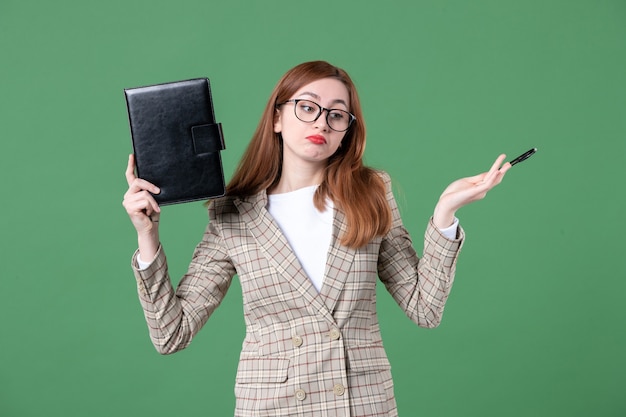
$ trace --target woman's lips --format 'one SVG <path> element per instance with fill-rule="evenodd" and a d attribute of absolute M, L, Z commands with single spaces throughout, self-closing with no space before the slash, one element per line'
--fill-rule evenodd
<path fill-rule="evenodd" d="M 326 139 L 321 135 L 312 135 L 305 138 L 315 144 L 324 144 L 326 143 Z"/>

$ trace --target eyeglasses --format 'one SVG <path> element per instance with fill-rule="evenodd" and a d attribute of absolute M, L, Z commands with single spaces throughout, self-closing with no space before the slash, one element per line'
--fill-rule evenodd
<path fill-rule="evenodd" d="M 331 109 L 325 108 L 314 102 L 309 100 L 299 99 L 290 99 L 279 105 L 283 105 L 289 102 L 294 102 L 294 112 L 296 117 L 303 122 L 310 123 L 317 121 L 321 115 L 323 111 L 327 111 L 326 120 L 329 127 L 334 131 L 341 132 L 348 130 L 352 122 L 356 120 L 355 116 L 347 111 L 339 109 Z"/>

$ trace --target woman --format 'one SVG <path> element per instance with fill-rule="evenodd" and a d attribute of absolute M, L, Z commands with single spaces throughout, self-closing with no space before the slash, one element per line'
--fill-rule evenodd
<path fill-rule="evenodd" d="M 421 327 L 438 326 L 453 281 L 455 264 L 464 236 L 454 215 L 459 208 L 480 198 L 501 181 L 510 166 L 501 154 L 488 172 L 453 182 L 441 195 L 426 231 L 423 256 L 418 258 L 400 218 L 388 175 L 363 166 L 362 160 L 365 144 L 365 128 L 356 88 L 346 72 L 327 63 L 318 61 L 301 64 L 288 71 L 275 87 L 257 129 L 227 189 L 226 196 L 209 202 L 209 224 L 186 273 L 175 292 L 168 276 L 166 258 L 158 236 L 160 209 L 150 193 L 159 193 L 158 187 L 135 177 L 132 154 L 126 172 L 129 187 L 123 203 L 138 234 L 139 247 L 133 261 L 141 301 L 153 343 L 160 353 L 169 354 L 186 347 L 223 299 L 235 274 L 239 277 L 242 289 L 246 332 L 236 377 L 236 416 L 294 416 L 315 415 L 386 416 L 397 415 L 390 366 L 383 347 L 376 312 L 376 282 L 378 278 L 409 317 Z"/>

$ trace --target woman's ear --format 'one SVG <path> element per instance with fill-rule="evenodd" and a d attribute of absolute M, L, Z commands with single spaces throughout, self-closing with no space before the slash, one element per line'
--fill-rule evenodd
<path fill-rule="evenodd" d="M 274 132 L 277 133 L 281 133 L 282 129 L 281 116 L 280 110 L 276 109 L 274 115 Z"/>

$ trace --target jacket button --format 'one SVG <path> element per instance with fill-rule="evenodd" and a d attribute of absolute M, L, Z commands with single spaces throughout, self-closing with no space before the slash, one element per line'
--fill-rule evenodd
<path fill-rule="evenodd" d="M 306 398 L 306 394 L 304 390 L 300 389 L 298 389 L 297 391 L 296 389 L 295 395 L 297 400 L 302 401 Z"/>
<path fill-rule="evenodd" d="M 299 347 L 303 344 L 303 340 L 302 337 L 295 335 L 292 339 L 293 344 L 295 347 Z"/>
<path fill-rule="evenodd" d="M 336 340 L 340 339 L 341 334 L 340 333 L 338 329 L 334 328 L 330 331 L 329 335 L 331 340 Z"/>
<path fill-rule="evenodd" d="M 333 388 L 334 395 L 341 396 L 343 395 L 345 391 L 345 387 L 344 386 L 340 384 L 336 384 Z"/>

